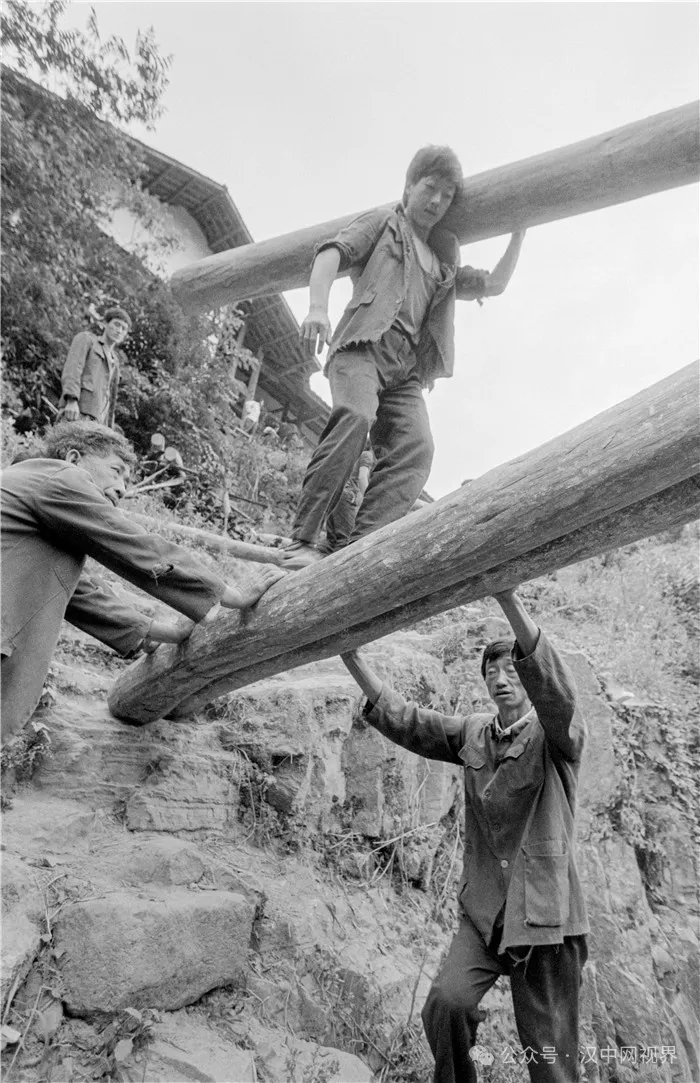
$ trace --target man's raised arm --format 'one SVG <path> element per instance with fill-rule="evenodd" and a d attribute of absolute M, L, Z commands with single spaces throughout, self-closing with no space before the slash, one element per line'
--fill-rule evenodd
<path fill-rule="evenodd" d="M 368 699 L 364 712 L 368 722 L 388 739 L 406 749 L 427 758 L 460 764 L 459 751 L 462 746 L 463 720 L 409 703 L 379 677 L 355 650 L 341 655 L 341 659 Z"/>
<path fill-rule="evenodd" d="M 517 264 L 525 234 L 523 229 L 512 234 L 508 247 L 492 272 L 482 273 L 484 285 L 480 290 L 475 290 L 474 273 L 472 268 L 466 267 L 457 271 L 456 288 L 456 297 L 461 300 L 473 300 L 479 297 L 490 297 L 502 294 L 508 285 Z"/>
<path fill-rule="evenodd" d="M 575 761 L 580 760 L 585 740 L 585 725 L 577 705 L 577 691 L 572 674 L 553 646 L 528 613 L 515 590 L 511 589 L 494 595 L 510 625 L 515 636 L 514 666 L 550 743 L 568 760 Z"/>

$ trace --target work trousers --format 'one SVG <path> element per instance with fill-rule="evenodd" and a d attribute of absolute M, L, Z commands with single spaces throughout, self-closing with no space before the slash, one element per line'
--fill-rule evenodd
<path fill-rule="evenodd" d="M 351 542 L 399 518 L 409 511 L 422 491 L 430 472 L 434 447 L 413 346 L 406 336 L 392 328 L 379 341 L 341 350 L 332 357 L 328 370 L 332 399 L 331 415 L 307 469 L 292 532 L 293 539 L 314 544 L 327 517 L 336 506 L 363 450 L 369 433 L 376 460 L 364 498 L 356 517 Z"/>
<path fill-rule="evenodd" d="M 326 540 L 319 547 L 322 551 L 333 552 L 348 545 L 353 532 L 358 511 L 359 489 L 356 479 L 351 478 L 344 487 L 340 497 L 326 520 Z"/>
<path fill-rule="evenodd" d="M 532 1083 L 576 1083 L 579 1077 L 578 1026 L 579 996 L 582 969 L 587 957 L 585 936 L 566 937 L 561 944 L 512 949 L 518 956 L 517 961 L 509 953 L 497 954 L 494 948 L 502 930 L 488 946 L 471 922 L 463 918 L 450 947 L 447 958 L 428 995 L 422 1014 L 425 1032 L 435 1060 L 434 1083 L 475 1083 L 478 1078 L 474 1059 L 470 1056 L 479 1023 L 486 1017 L 478 1006 L 485 994 L 501 975 L 509 975 L 516 1025 Z M 497 1060 L 503 1050 L 490 1050 Z"/>

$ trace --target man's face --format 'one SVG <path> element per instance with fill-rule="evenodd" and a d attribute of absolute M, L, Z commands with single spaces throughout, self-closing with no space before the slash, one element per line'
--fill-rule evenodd
<path fill-rule="evenodd" d="M 126 321 L 116 318 L 109 321 L 105 326 L 105 336 L 107 340 L 113 344 L 117 345 L 123 342 L 129 331 L 129 325 Z"/>
<path fill-rule="evenodd" d="M 110 453 L 106 455 L 86 454 L 81 455 L 69 452 L 69 461 L 73 461 L 88 472 L 99 489 L 115 507 L 122 498 L 125 492 L 130 473 L 130 468 L 117 453 Z M 77 459 L 70 459 L 71 454 L 77 455 Z"/>
<path fill-rule="evenodd" d="M 443 218 L 452 202 L 456 191 L 455 184 L 434 174 L 419 179 L 415 184 L 407 186 L 404 203 L 406 214 L 409 221 L 423 228 L 431 228 Z"/>
<path fill-rule="evenodd" d="M 499 714 L 516 714 L 525 713 L 529 705 L 529 699 L 514 667 L 510 654 L 504 654 L 489 661 L 485 671 L 485 681 L 489 695 L 499 710 Z"/>

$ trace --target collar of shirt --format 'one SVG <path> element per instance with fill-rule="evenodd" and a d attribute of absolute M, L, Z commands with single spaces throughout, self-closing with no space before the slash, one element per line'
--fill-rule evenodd
<path fill-rule="evenodd" d="M 521 731 L 534 715 L 535 708 L 532 705 L 526 714 L 506 728 L 502 728 L 496 715 L 491 724 L 491 736 L 496 742 L 503 741 L 511 741 Z"/>
<path fill-rule="evenodd" d="M 437 258 L 438 268 L 433 274 L 438 280 L 442 279 L 449 284 L 454 279 L 456 268 L 442 241 L 444 237 L 444 232 L 438 223 L 428 238 L 427 245 Z M 405 213 L 404 205 L 400 203 L 395 207 L 395 211 L 405 250 L 410 258 L 415 254 L 417 256 L 412 230 Z"/>
<path fill-rule="evenodd" d="M 114 344 L 109 344 L 105 341 L 104 332 L 101 336 L 97 336 L 97 340 L 102 347 L 104 352 L 109 358 L 113 358 L 115 355 Z"/>

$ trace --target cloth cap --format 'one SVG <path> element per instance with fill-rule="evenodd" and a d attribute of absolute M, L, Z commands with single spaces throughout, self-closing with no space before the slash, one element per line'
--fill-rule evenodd
<path fill-rule="evenodd" d="M 115 306 L 106 311 L 103 316 L 104 323 L 106 324 L 115 319 L 120 320 L 127 323 L 130 328 L 132 324 L 131 319 L 127 312 L 121 307 Z"/>

